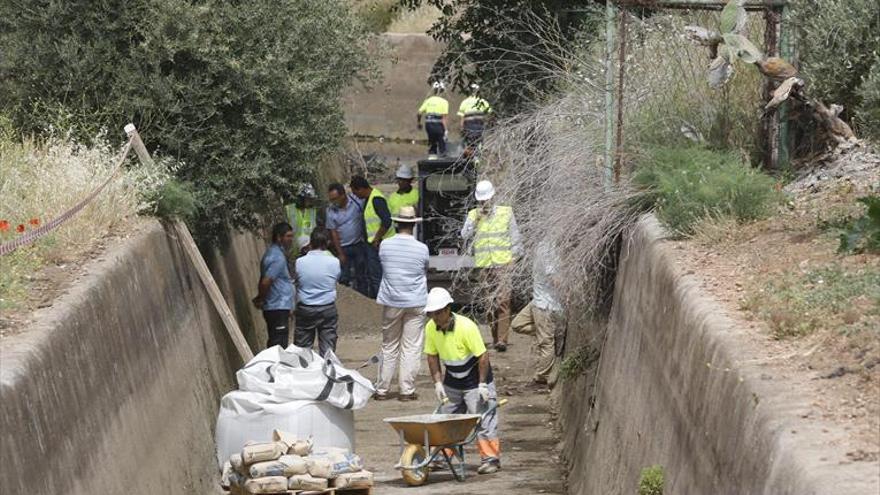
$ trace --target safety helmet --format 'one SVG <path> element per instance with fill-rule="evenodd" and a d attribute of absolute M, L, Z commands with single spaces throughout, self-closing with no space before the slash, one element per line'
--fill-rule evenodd
<path fill-rule="evenodd" d="M 432 87 L 435 90 L 440 91 L 445 90 L 445 83 L 441 81 L 437 81 L 433 82 Z"/>
<path fill-rule="evenodd" d="M 297 196 L 301 198 L 312 199 L 316 199 L 317 195 L 313 185 L 308 183 L 304 183 L 299 186 Z"/>
<path fill-rule="evenodd" d="M 495 189 L 493 185 L 490 181 L 486 180 L 482 180 L 477 183 L 474 194 L 477 201 L 487 201 L 492 198 L 495 194 Z"/>
<path fill-rule="evenodd" d="M 479 84 L 475 83 L 471 83 L 469 86 L 472 92 L 472 93 L 476 93 L 480 88 Z"/>
<path fill-rule="evenodd" d="M 427 297 L 427 301 L 424 309 L 425 313 L 429 312 L 438 311 L 445 308 L 454 302 L 450 294 L 446 289 L 440 287 L 436 287 L 431 289 Z"/>
<path fill-rule="evenodd" d="M 396 173 L 395 178 L 400 179 L 413 179 L 414 177 L 413 171 L 411 167 L 407 165 L 400 165 Z"/>

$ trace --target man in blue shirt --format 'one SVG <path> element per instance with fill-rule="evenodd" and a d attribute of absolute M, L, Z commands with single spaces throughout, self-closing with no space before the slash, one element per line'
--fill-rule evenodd
<path fill-rule="evenodd" d="M 258 286 L 258 294 L 252 301 L 254 305 L 262 310 L 267 326 L 268 339 L 267 347 L 278 345 L 284 347 L 288 346 L 290 313 L 293 308 L 293 287 L 288 265 L 286 253 L 290 252 L 294 239 L 293 229 L 287 222 L 275 224 L 272 231 L 272 243 L 265 252 L 261 261 L 261 276 Z"/>
<path fill-rule="evenodd" d="M 317 335 L 319 342 L 319 352 L 323 357 L 329 349 L 335 352 L 337 339 L 337 325 L 338 317 L 336 305 L 336 286 L 341 274 L 340 261 L 328 252 L 329 236 L 325 229 L 318 228 L 313 231 L 310 238 L 310 249 L 306 255 L 297 259 L 295 265 L 295 274 L 298 300 L 295 315 L 294 344 L 299 347 L 311 348 Z"/>
<path fill-rule="evenodd" d="M 340 262 L 342 273 L 339 282 L 344 285 L 350 286 L 364 295 L 368 295 L 369 285 L 367 277 L 367 247 L 365 241 L 365 228 L 363 214 L 363 208 L 360 202 L 354 195 L 346 193 L 344 186 L 340 183 L 332 183 L 328 189 L 328 199 L 330 203 L 326 211 L 326 227 L 329 232 L 331 243 Z"/>

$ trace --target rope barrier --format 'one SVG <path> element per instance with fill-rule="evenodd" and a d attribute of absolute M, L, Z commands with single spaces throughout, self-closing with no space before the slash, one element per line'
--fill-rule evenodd
<path fill-rule="evenodd" d="M 81 211 L 90 202 L 113 180 L 124 162 L 132 146 L 132 138 L 130 138 L 123 148 L 121 155 L 114 166 L 112 171 L 105 181 L 82 200 L 50 221 L 20 237 L 6 243 L 0 244 L 0 256 L 4 256 L 13 252 L 17 249 L 28 245 L 32 243 L 51 232 Z"/>

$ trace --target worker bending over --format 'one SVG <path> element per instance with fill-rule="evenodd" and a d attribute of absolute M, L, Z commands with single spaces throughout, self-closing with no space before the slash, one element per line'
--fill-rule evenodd
<path fill-rule="evenodd" d="M 482 180 L 476 185 L 475 196 L 478 206 L 468 212 L 460 236 L 465 240 L 472 240 L 472 245 L 475 267 L 480 270 L 481 280 L 484 287 L 496 288 L 496 297 L 489 314 L 494 347 L 499 352 L 505 352 L 507 348 L 511 316 L 511 291 L 507 276 L 516 256 L 521 252 L 520 237 L 512 208 L 508 206 L 494 205 L 491 201 L 495 194 L 495 188 L 489 180 Z"/>
<path fill-rule="evenodd" d="M 429 143 L 429 155 L 445 155 L 446 151 L 447 125 L 448 127 L 447 117 L 449 104 L 447 100 L 440 95 L 446 87 L 443 82 L 434 82 L 432 86 L 433 94 L 423 101 L 417 113 L 417 127 L 421 129 L 421 123 L 422 115 L 425 115 L 425 128 Z"/>
<path fill-rule="evenodd" d="M 479 87 L 477 84 L 471 84 L 471 95 L 463 100 L 458 110 L 457 114 L 461 119 L 461 133 L 465 148 L 471 148 L 477 146 L 481 141 L 486 122 L 492 111 L 490 104 L 484 99 L 480 98 L 477 94 Z"/>
<path fill-rule="evenodd" d="M 425 352 L 431 376 L 434 382 L 437 399 L 443 403 L 440 413 L 445 414 L 482 414 L 487 410 L 491 401 L 497 401 L 497 396 L 489 356 L 476 322 L 451 311 L 452 298 L 446 289 L 433 288 L 428 295 L 425 311 L 429 320 L 425 328 Z M 479 475 L 500 471 L 500 441 L 498 435 L 498 409 L 494 408 L 481 423 L 478 432 L 478 448 L 481 458 L 481 464 L 478 470 Z M 442 361 L 445 373 L 440 373 Z"/>

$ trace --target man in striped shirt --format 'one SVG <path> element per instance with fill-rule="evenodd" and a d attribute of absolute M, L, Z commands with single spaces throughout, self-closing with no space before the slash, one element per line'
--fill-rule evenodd
<path fill-rule="evenodd" d="M 423 344 L 424 308 L 427 296 L 426 274 L 428 265 L 429 253 L 427 246 L 414 238 L 413 229 L 421 219 L 416 216 L 413 206 L 402 206 L 393 219 L 396 223 L 398 234 L 381 242 L 379 252 L 382 268 L 382 277 L 376 302 L 383 305 L 382 356 L 376 388 L 375 400 L 387 399 L 393 377 L 399 362 L 399 401 L 416 400 L 415 381 L 420 365 L 420 355 Z"/>

